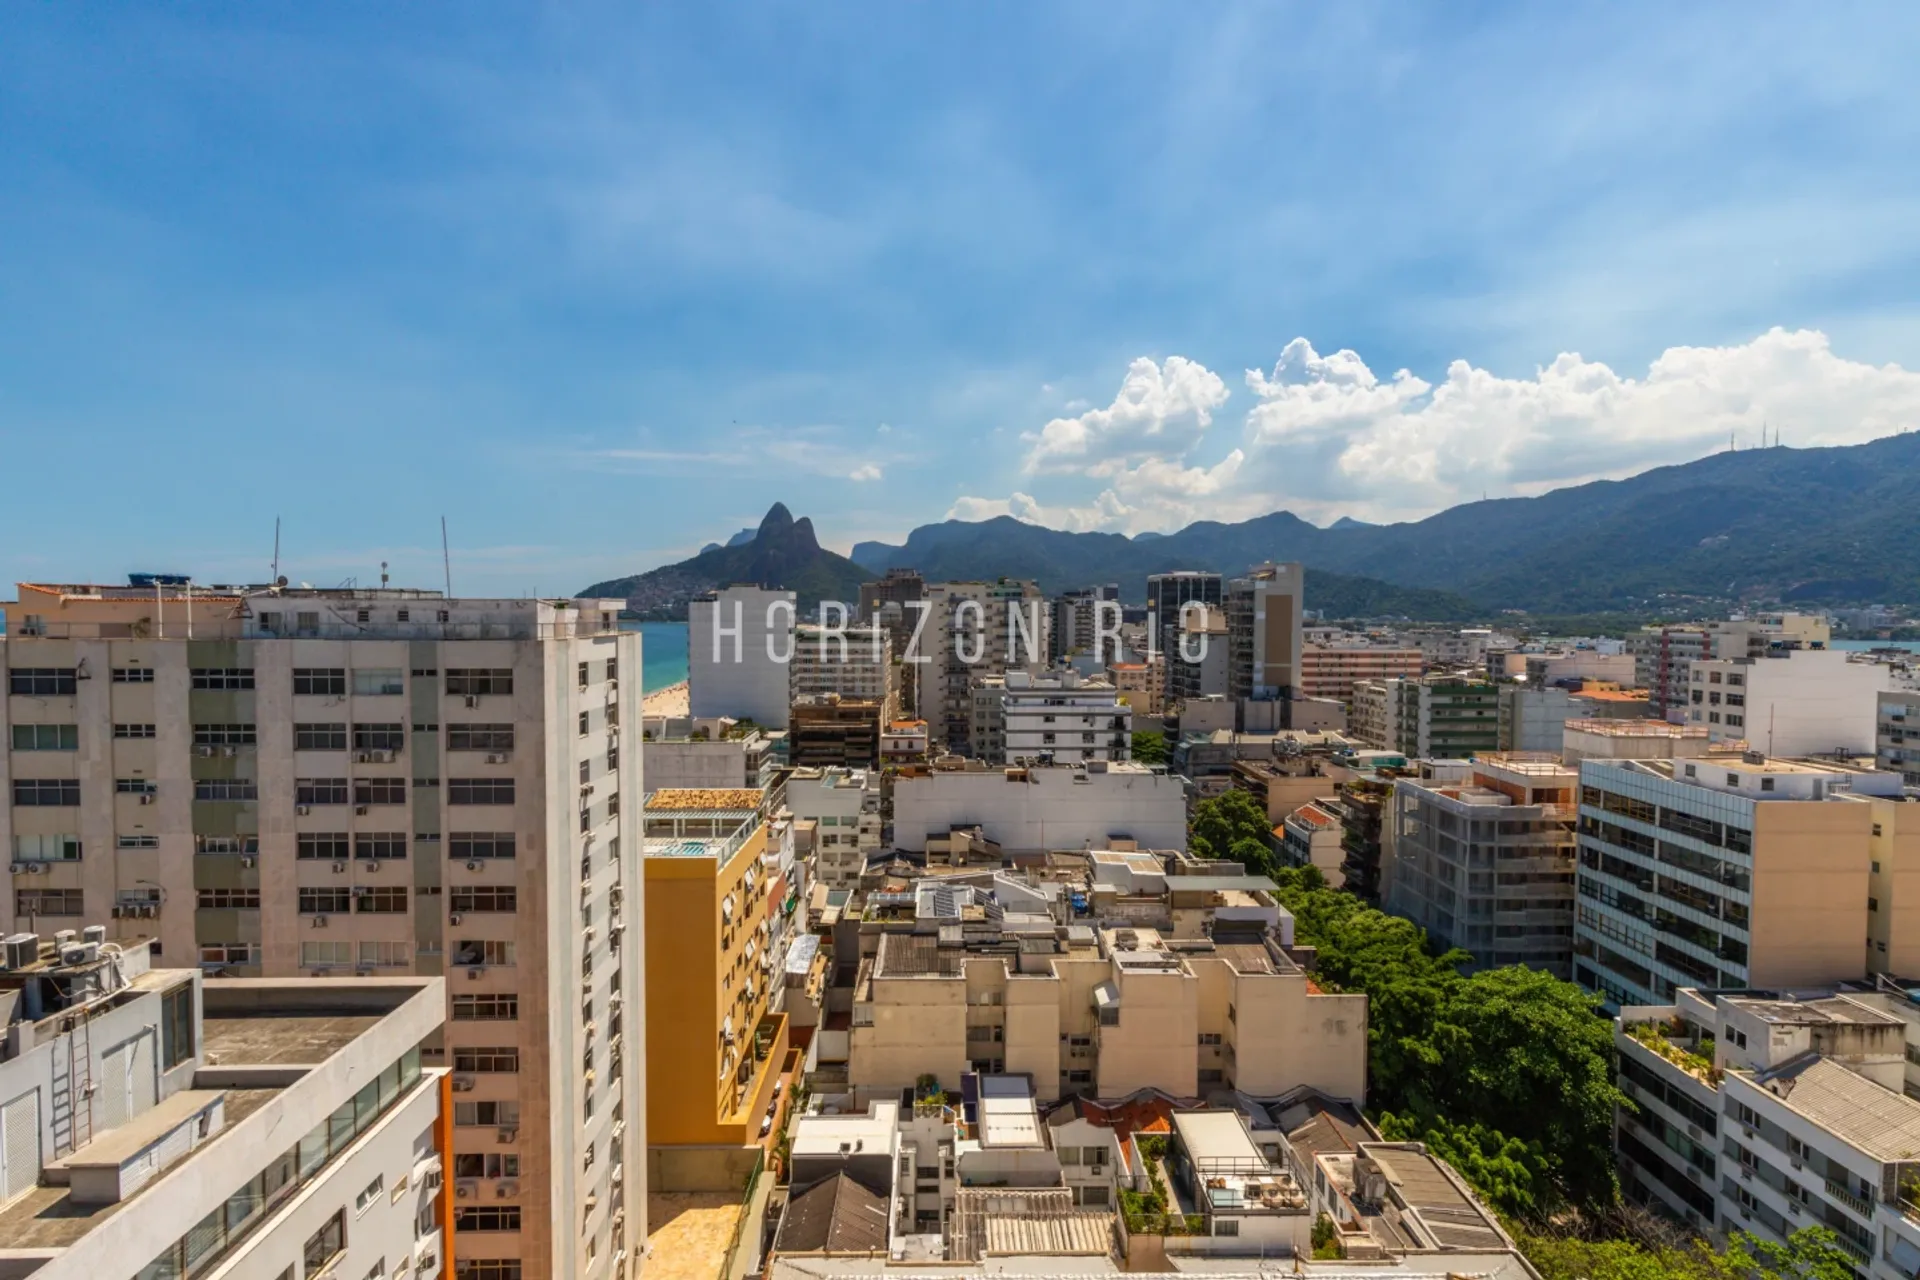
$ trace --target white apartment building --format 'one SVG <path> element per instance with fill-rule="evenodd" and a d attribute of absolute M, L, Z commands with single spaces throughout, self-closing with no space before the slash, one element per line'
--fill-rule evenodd
<path fill-rule="evenodd" d="M 785 792 L 787 806 L 796 824 L 813 824 L 816 880 L 832 890 L 855 888 L 869 860 L 879 857 L 882 851 L 879 776 L 867 771 L 839 768 L 817 769 L 795 769 L 788 779 Z"/>
<path fill-rule="evenodd" d="M 0 1244 L 14 1273 L 64 1280 L 119 1276 L 198 1276 L 216 1280 L 270 1280 L 291 1274 L 392 1275 L 431 1280 L 450 1273 L 449 1227 L 472 1208 L 450 1195 L 441 1102 L 444 1071 L 424 1066 L 422 1046 L 441 1030 L 447 999 L 439 978 L 380 978 L 334 982 L 203 979 L 196 969 L 153 969 L 147 941 L 103 942 L 103 927 L 50 943 L 25 934 L 10 938 L 0 982 L 8 1018 L 0 1051 L 0 1196 Z M 493 1216 L 519 1212 L 518 1204 L 491 1202 L 481 1211 Z"/>
<path fill-rule="evenodd" d="M 1745 740 L 1756 750 L 1776 757 L 1840 753 L 1871 755 L 1876 747 L 1876 698 L 1892 686 L 1892 668 L 1877 663 L 1852 661 L 1840 650 L 1776 650 L 1769 656 L 1696 660 L 1690 665 L 1686 724 L 1706 728 L 1712 740 Z"/>
<path fill-rule="evenodd" d="M 1651 713 L 1657 717 L 1684 716 L 1688 682 L 1688 670 L 1691 662 L 1709 654 L 1707 631 L 1701 626 L 1646 626 L 1626 639 L 1626 652 L 1634 658 L 1634 685 L 1648 690 Z"/>
<path fill-rule="evenodd" d="M 894 784 L 894 846 L 903 850 L 924 851 L 930 838 L 944 838 L 952 829 L 976 827 L 1008 853 L 1105 848 L 1130 840 L 1142 848 L 1185 849 L 1186 813 L 1182 781 L 1156 766 L 1095 761 L 1087 764 L 994 768 L 935 769 L 898 776 Z"/>
<path fill-rule="evenodd" d="M 919 667 L 919 714 L 928 721 L 931 738 L 952 753 L 972 755 L 972 681 L 985 676 L 1005 676 L 1009 671 L 1044 672 L 1049 664 L 1051 614 L 1039 589 L 1033 582 L 1003 579 L 993 582 L 957 582 L 933 584 L 928 587 L 929 608 L 923 621 L 914 618 L 920 632 L 907 659 Z"/>
<path fill-rule="evenodd" d="M 643 774 L 648 790 L 763 788 L 772 781 L 780 762 L 773 736 L 729 719 L 695 720 L 677 717 L 647 717 L 642 733 Z"/>
<path fill-rule="evenodd" d="M 1216 604 L 1179 613 L 1165 631 L 1169 646 L 1164 655 L 1167 703 L 1174 706 L 1213 697 L 1224 698 L 1228 692 L 1230 648 L 1227 616 L 1224 607 Z"/>
<path fill-rule="evenodd" d="M 483 1190 L 514 1222 L 455 1254 L 518 1263 L 524 1276 L 614 1276 L 636 1268 L 644 1227 L 642 1054 L 627 1051 L 623 1019 L 643 1017 L 637 823 L 642 759 L 620 739 L 639 714 L 639 636 L 617 631 L 617 601 L 455 600 L 420 591 L 196 588 L 161 587 L 22 586 L 1 648 L 8 670 L 0 844 L 10 850 L 12 892 L 0 900 L 0 928 L 42 931 L 103 917 L 112 937 L 154 934 L 166 960 L 237 976 L 318 980 L 390 974 L 447 975 L 448 1023 L 428 1062 L 451 1067 L 463 1092 L 453 1151 L 503 1171 Z"/>
<path fill-rule="evenodd" d="M 794 657 L 790 669 L 790 701 L 829 694 L 880 703 L 884 721 L 893 718 L 898 709 L 897 667 L 893 658 L 891 633 L 884 627 L 850 625 L 839 629 L 815 623 L 801 623 L 794 630 Z"/>
<path fill-rule="evenodd" d="M 1908 1280 L 1920 1271 L 1920 1102 L 1902 1093 L 1906 1049 L 1904 1021 L 1849 993 L 1806 998 L 1763 992 L 1729 993 L 1682 988 L 1671 1004 L 1624 1008 L 1616 1024 L 1621 1088 L 1636 1104 L 1615 1121 L 1624 1194 L 1724 1241 L 1736 1229 L 1779 1242 L 1809 1225 L 1829 1228 L 1860 1274 L 1876 1280 Z"/>
<path fill-rule="evenodd" d="M 1084 679 L 1068 668 L 1036 676 L 1016 671 L 1001 677 L 984 677 L 977 681 L 973 695 L 972 738 L 976 756 L 990 763 L 1051 759 L 1054 763 L 1073 764 L 1091 760 L 1124 761 L 1131 755 L 1131 710 L 1110 682 Z"/>
<path fill-rule="evenodd" d="M 1428 664 L 1434 666 L 1484 668 L 1496 639 L 1494 633 L 1487 629 L 1463 629 L 1423 628 L 1402 632 L 1398 638 L 1402 643 L 1419 649 Z"/>
<path fill-rule="evenodd" d="M 1904 689 L 1889 689 L 1878 693 L 1875 715 L 1875 754 L 1881 769 L 1899 773 L 1907 786 L 1920 786 L 1920 690 Z"/>
<path fill-rule="evenodd" d="M 689 603 L 689 711 L 694 718 L 721 717 L 749 720 L 764 728 L 783 729 L 787 726 L 791 689 L 790 667 L 796 652 L 796 593 L 737 584 Z"/>

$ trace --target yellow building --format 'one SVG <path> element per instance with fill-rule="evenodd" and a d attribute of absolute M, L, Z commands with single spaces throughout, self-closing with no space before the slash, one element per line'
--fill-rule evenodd
<path fill-rule="evenodd" d="M 1920 894 L 1920 806 L 1901 797 L 1864 796 L 1858 798 L 1871 808 L 1869 851 L 1867 971 L 1907 977 L 1920 972 Z"/>
<path fill-rule="evenodd" d="M 664 789 L 650 795 L 645 812 L 648 1123 L 650 1187 L 667 1190 L 738 1189 L 775 1126 L 762 1131 L 789 1045 L 785 1015 L 767 1013 L 773 974 L 770 872 L 763 864 L 769 834 L 759 809 L 763 793 L 754 789 Z"/>

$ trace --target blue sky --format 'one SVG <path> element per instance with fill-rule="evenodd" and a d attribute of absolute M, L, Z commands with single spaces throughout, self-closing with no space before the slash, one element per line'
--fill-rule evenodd
<path fill-rule="evenodd" d="M 839 547 L 943 518 L 1009 512 L 1065 527 L 1145 529 L 1287 507 L 1310 517 L 1411 518 L 1480 492 L 1521 493 L 1690 457 L 1772 425 L 1792 444 L 1842 443 L 1920 424 L 1920 9 L 1674 6 L 1099 5 L 420 6 L 15 6 L 0 31 L 0 473 L 7 477 L 0 580 L 112 578 L 130 568 L 187 569 L 205 580 L 264 577 L 277 514 L 295 579 L 439 581 L 438 516 L 451 521 L 457 590 L 555 593 L 680 557 L 785 501 Z"/>

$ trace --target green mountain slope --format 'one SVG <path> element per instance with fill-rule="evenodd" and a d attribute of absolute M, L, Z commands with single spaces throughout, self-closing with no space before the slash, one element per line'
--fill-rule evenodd
<path fill-rule="evenodd" d="M 783 504 L 775 503 L 750 539 L 722 547 L 711 547 L 691 559 L 635 575 L 592 584 L 578 594 L 583 597 L 626 598 L 632 611 L 653 617 L 685 618 L 688 601 L 701 593 L 738 582 L 794 590 L 802 613 L 824 599 L 857 602 L 860 584 L 874 576 L 869 570 L 820 547 L 809 518 L 795 520 Z"/>

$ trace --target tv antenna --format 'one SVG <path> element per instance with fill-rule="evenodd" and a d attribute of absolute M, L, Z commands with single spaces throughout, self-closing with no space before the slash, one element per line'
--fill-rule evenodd
<path fill-rule="evenodd" d="M 444 514 L 441 518 L 441 524 L 443 547 L 443 568 L 445 576 L 445 594 L 448 599 L 452 599 L 450 560 L 450 555 L 446 519 Z"/>

